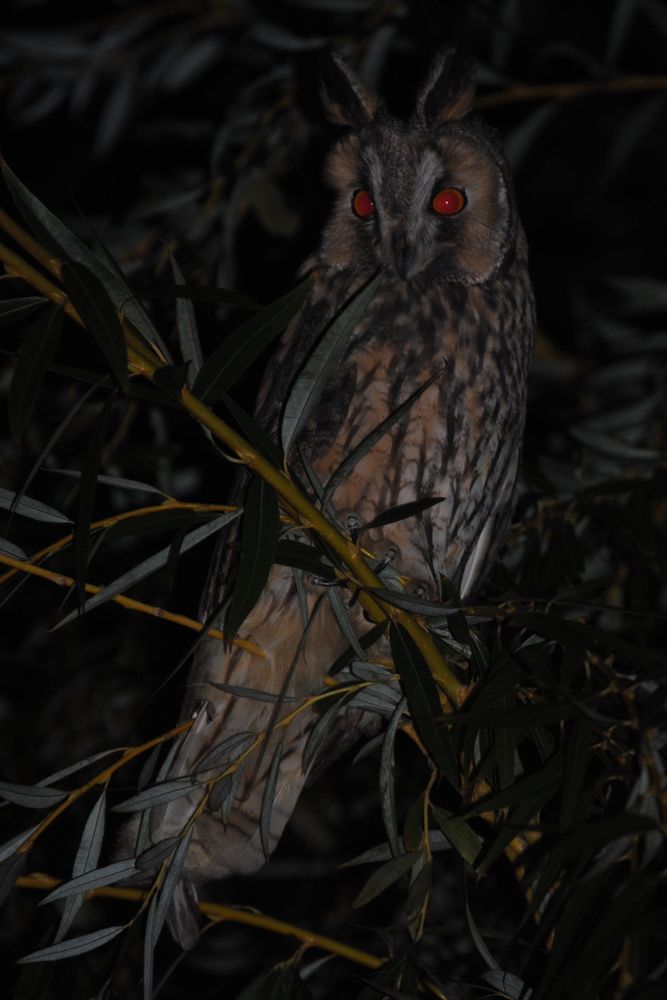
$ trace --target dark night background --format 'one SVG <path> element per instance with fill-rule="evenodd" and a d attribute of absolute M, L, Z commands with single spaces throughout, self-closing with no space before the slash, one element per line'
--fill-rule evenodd
<path fill-rule="evenodd" d="M 166 338 L 175 343 L 169 250 L 189 283 L 236 289 L 266 305 L 292 287 L 300 263 L 316 245 L 330 199 L 321 179 L 323 157 L 335 133 L 320 111 L 317 82 L 322 55 L 332 45 L 342 50 L 396 113 L 407 112 L 433 54 L 445 42 L 460 41 L 478 60 L 480 113 L 504 135 L 530 250 L 540 329 L 531 383 L 522 495 L 505 569 L 522 593 L 543 601 L 574 591 L 590 602 L 586 619 L 645 650 L 664 649 L 660 616 L 667 614 L 664 542 L 665 371 L 667 284 L 665 253 L 667 150 L 667 9 L 656 0 L 456 2 L 356 0 L 97 2 L 86 9 L 68 0 L 4 0 L 0 17 L 1 153 L 21 182 L 85 240 L 100 239 L 115 256 Z M 64 591 L 34 579 L 3 587 L 0 778 L 28 784 L 107 747 L 140 743 L 174 724 L 185 674 L 170 675 L 191 644 L 186 630 L 109 605 L 55 632 Z M 334 867 L 383 838 L 374 755 L 353 765 L 345 758 L 307 792 L 270 866 L 258 876 L 217 886 L 207 897 L 245 905 L 384 954 L 402 903 L 397 888 L 360 912 L 349 906 L 369 871 Z M 177 499 L 223 503 L 234 468 L 215 454 L 195 423 L 174 408 L 134 399 L 115 406 L 106 432 L 101 472 L 157 485 Z M 109 975 L 108 949 L 62 963 L 16 970 L 14 959 L 53 940 L 54 908 L 36 908 L 39 893 L 19 888 L 6 899 L 0 941 L 4 977 L 16 982 L 17 997 L 93 997 Z M 228 923 L 216 929 L 172 972 L 160 996 L 236 996 L 259 972 L 293 956 L 297 945 L 289 939 Z M 479 995 L 471 985 L 485 969 L 465 928 L 456 863 L 442 861 L 425 961 L 456 998 Z M 18 490 L 51 436 L 82 394 L 78 380 L 49 373 L 19 448 L 0 420 L 0 483 Z M 511 954 L 522 908 L 502 864 L 474 890 L 473 903 L 493 949 Z M 202 545 L 180 559 L 176 572 L 150 578 L 131 592 L 137 598 L 195 617 L 209 554 Z M 86 810 L 69 813 L 36 845 L 27 869 L 67 879 Z M 107 582 L 166 543 L 164 535 L 124 534 L 93 557 L 89 579 Z M 80 469 L 105 401 L 93 395 L 43 462 L 50 468 Z M 313 951 L 301 965 L 314 998 L 358 996 L 366 972 L 334 958 L 317 970 Z M 194 307 L 205 356 L 246 316 L 239 310 L 198 300 Z M 77 480 L 39 470 L 27 494 L 75 517 L 78 500 Z M 62 365 L 103 372 L 103 360 L 80 329 L 67 325 L 57 360 Z M 16 516 L 0 533 L 31 554 L 58 537 L 59 528 Z M 155 502 L 155 497 L 99 484 L 95 500 L 95 517 Z M 122 957 L 113 989 L 116 996 L 140 996 L 141 934 Z M 88 903 L 78 933 L 130 919 L 131 909 L 115 899 Z M 420 793 L 423 761 L 402 744 L 397 765 L 403 802 Z M 23 327 L 2 325 L 0 387 L 5 396 Z M 0 810 L 1 841 L 37 822 L 33 814 L 11 805 Z M 260 364 L 235 389 L 236 399 L 251 410 Z M 2 277 L 0 298 L 31 294 L 21 280 Z M 647 485 L 619 498 L 612 485 L 629 478 Z M 156 955 L 162 973 L 175 951 L 165 937 Z M 114 793 L 130 794 L 137 774 L 127 770 Z M 67 552 L 52 567 L 72 574 Z M 0 205 L 19 216 L 3 187 Z M 488 586 L 503 589 L 501 569 Z"/>

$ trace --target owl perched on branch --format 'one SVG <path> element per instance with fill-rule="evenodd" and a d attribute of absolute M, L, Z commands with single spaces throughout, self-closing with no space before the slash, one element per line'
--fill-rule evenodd
<path fill-rule="evenodd" d="M 261 388 L 256 419 L 276 439 L 286 441 L 282 412 L 296 378 L 343 307 L 377 277 L 373 295 L 351 333 L 344 354 L 321 391 L 308 420 L 286 454 L 287 466 L 301 483 L 318 482 L 327 496 L 326 512 L 355 541 L 360 530 L 389 508 L 433 497 L 440 500 L 411 517 L 364 531 L 363 547 L 398 574 L 407 590 L 438 601 L 443 576 L 467 599 L 494 558 L 511 516 L 524 423 L 527 373 L 534 337 L 534 308 L 527 266 L 527 249 L 504 156 L 495 133 L 470 114 L 475 93 L 471 67 L 454 49 L 446 49 L 436 58 L 407 122 L 393 117 L 339 56 L 331 57 L 322 87 L 326 115 L 344 131 L 328 157 L 326 175 L 335 193 L 334 207 L 311 265 L 316 279 L 309 299 L 288 330 Z M 303 755 L 317 716 L 312 708 L 296 714 L 288 726 L 277 724 L 320 687 L 329 669 L 349 645 L 320 578 L 304 575 L 298 591 L 293 569 L 275 565 L 261 597 L 240 631 L 263 649 L 265 657 L 209 639 L 200 646 L 181 716 L 194 719 L 167 776 L 198 775 L 202 782 L 244 750 L 258 733 L 268 734 L 209 800 L 195 822 L 170 921 L 173 934 L 187 947 L 197 934 L 192 904 L 196 882 L 259 869 L 280 838 L 314 762 Z M 201 782 L 190 793 L 151 810 L 148 844 L 178 835 L 205 795 Z M 202 618 L 224 605 L 232 589 L 234 556 L 228 547 L 214 562 Z M 364 719 L 359 709 L 342 711 L 333 742 L 345 746 Z M 357 606 L 345 610 L 356 634 L 368 629 Z M 238 688 L 259 689 L 273 701 L 239 695 Z M 341 465 L 354 452 L 357 461 Z"/>

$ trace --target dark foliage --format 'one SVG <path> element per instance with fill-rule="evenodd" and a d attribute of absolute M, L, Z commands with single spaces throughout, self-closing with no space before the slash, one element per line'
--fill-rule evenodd
<path fill-rule="evenodd" d="M 117 759 L 106 755 L 83 770 L 37 783 L 113 747 L 139 746 L 173 726 L 195 633 L 104 600 L 88 611 L 85 580 L 110 584 L 140 601 L 194 618 L 234 467 L 177 403 L 183 385 L 204 386 L 219 413 L 272 462 L 277 456 L 247 417 L 269 344 L 301 301 L 294 275 L 316 243 L 329 204 L 320 169 L 330 135 L 316 96 L 320 58 L 330 44 L 344 48 L 368 81 L 400 112 L 439 44 L 460 40 L 479 63 L 479 108 L 505 138 L 529 245 L 539 314 L 521 498 L 507 547 L 475 609 L 437 608 L 400 596 L 400 607 L 424 619 L 469 694 L 449 728 L 438 724 L 438 693 L 420 653 L 397 626 L 392 635 L 396 665 L 423 744 L 446 778 L 435 784 L 421 750 L 399 731 L 406 721 L 397 691 L 366 663 L 339 664 L 341 684 L 369 681 L 366 697 L 388 719 L 385 737 L 354 763 L 344 758 L 309 788 L 272 862 L 256 876 L 213 886 L 207 898 L 242 905 L 388 960 L 379 971 L 298 947 L 293 938 L 231 920 L 206 933 L 195 951 L 179 962 L 166 932 L 159 939 L 160 899 L 124 933 L 114 933 L 137 915 L 138 903 L 96 895 L 78 909 L 84 888 L 116 885 L 128 871 L 105 871 L 63 901 L 37 908 L 36 879 L 13 888 L 16 877 L 41 871 L 61 881 L 108 866 L 116 819 L 106 808 L 158 783 L 163 760 L 140 756 L 65 811 L 25 856 L 0 849 L 1 950 L 16 997 L 143 996 L 152 976 L 144 941 L 155 942 L 153 989 L 162 997 L 237 995 L 243 998 L 415 997 L 426 981 L 433 995 L 648 1000 L 664 995 L 665 774 L 664 770 L 666 505 L 664 197 L 667 15 L 657 0 L 572 3 L 321 0 L 100 3 L 88 9 L 55 0 L 14 0 L 3 5 L 0 55 L 3 155 L 11 169 L 0 204 L 66 265 L 61 280 L 86 325 L 84 331 L 7 266 L 0 305 L 6 422 L 0 425 L 0 470 L 5 508 L 0 557 L 22 561 L 73 531 L 73 544 L 42 560 L 43 569 L 73 579 L 70 589 L 2 567 L 2 760 L 2 845 L 56 809 L 65 795 Z M 123 319 L 172 361 L 153 382 L 126 377 Z M 277 539 L 267 528 L 271 558 L 330 577 L 332 552 Z M 17 958 L 76 939 L 74 959 L 15 966 Z M 206 507 L 122 519 L 123 512 L 160 505 L 166 496 Z M 243 351 L 214 353 L 243 324 Z M 55 214 L 39 217 L 14 175 Z M 68 230 L 98 252 L 83 260 Z M 91 533 L 91 521 L 114 522 Z M 0 242 L 23 253 L 4 232 Z"/>

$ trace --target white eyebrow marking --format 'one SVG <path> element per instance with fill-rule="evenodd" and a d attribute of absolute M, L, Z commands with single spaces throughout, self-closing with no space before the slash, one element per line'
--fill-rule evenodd
<path fill-rule="evenodd" d="M 442 175 L 442 163 L 440 158 L 434 150 L 428 149 L 420 160 L 415 180 L 413 206 L 414 210 L 420 210 L 431 198 L 435 185 Z"/>

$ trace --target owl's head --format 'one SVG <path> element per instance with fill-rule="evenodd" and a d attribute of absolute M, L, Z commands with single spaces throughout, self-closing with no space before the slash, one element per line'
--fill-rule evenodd
<path fill-rule="evenodd" d="M 331 56 L 321 88 L 327 117 L 347 130 L 332 151 L 327 162 L 327 177 L 336 192 L 335 208 L 326 228 L 319 258 L 322 265 L 336 268 L 353 267 L 356 273 L 372 273 L 379 268 L 422 287 L 449 282 L 478 284 L 495 277 L 512 252 L 519 230 L 507 165 L 495 135 L 478 119 L 469 117 L 475 90 L 471 63 L 450 47 L 436 57 L 408 122 L 392 117 L 339 56 Z"/>

